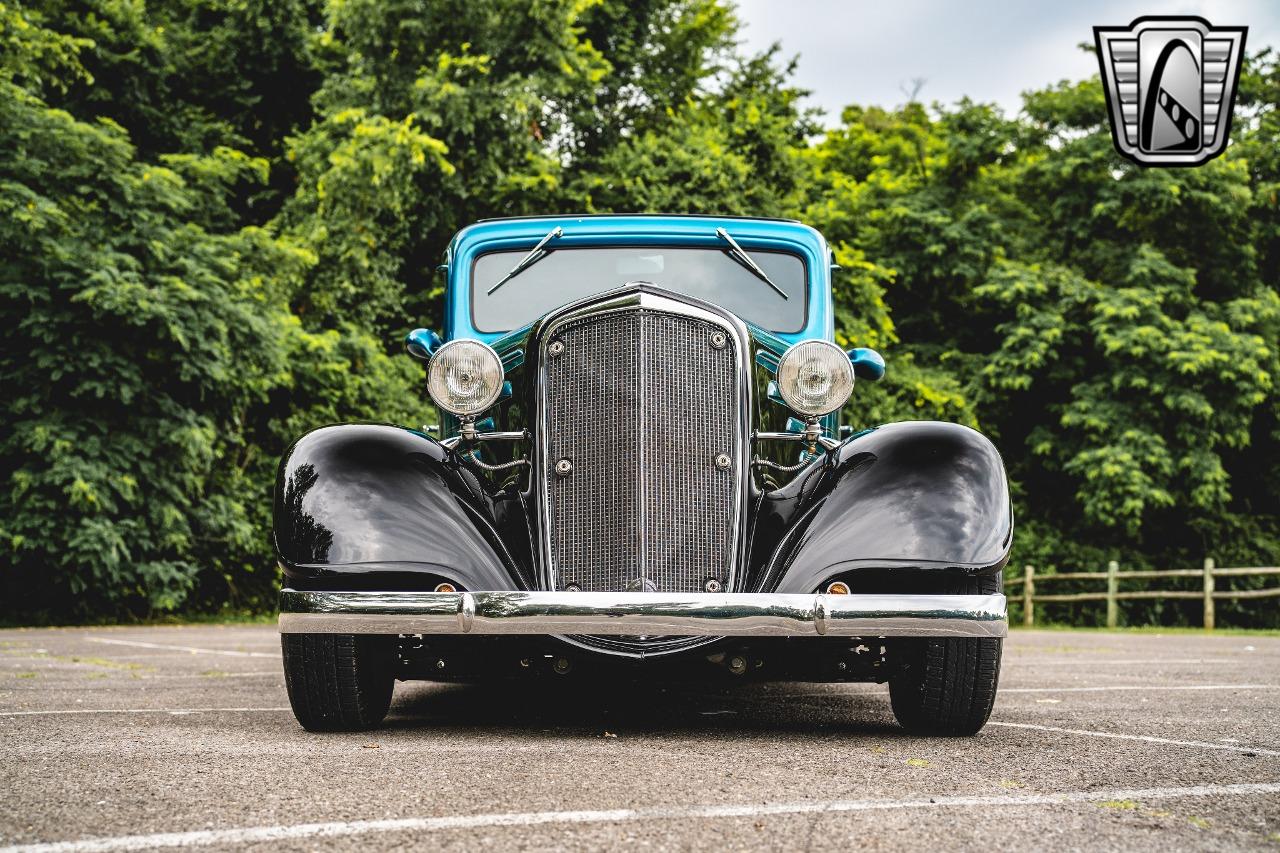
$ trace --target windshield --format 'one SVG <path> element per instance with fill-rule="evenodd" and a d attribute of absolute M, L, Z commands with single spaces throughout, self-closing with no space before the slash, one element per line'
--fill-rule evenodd
<path fill-rule="evenodd" d="M 768 276 L 787 295 L 786 299 L 722 249 L 645 247 L 558 248 L 518 274 L 491 295 L 486 292 L 497 283 L 527 254 L 527 250 L 494 252 L 480 256 L 474 264 L 471 289 L 473 321 L 477 331 L 502 332 L 518 328 L 563 305 L 637 281 L 649 282 L 677 293 L 695 297 L 718 306 L 761 328 L 778 332 L 802 331 L 806 316 L 805 264 L 799 256 L 784 252 L 746 250 Z"/>

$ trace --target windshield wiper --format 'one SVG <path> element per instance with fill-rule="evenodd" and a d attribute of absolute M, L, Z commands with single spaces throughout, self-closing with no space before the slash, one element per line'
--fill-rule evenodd
<path fill-rule="evenodd" d="M 491 295 L 507 282 L 551 253 L 550 249 L 545 249 L 546 244 L 563 235 L 562 227 L 557 226 L 540 240 L 530 252 L 526 255 L 500 280 L 487 291 L 485 295 Z"/>
<path fill-rule="evenodd" d="M 728 251 L 729 256 L 735 260 L 772 288 L 785 300 L 789 299 L 788 295 L 776 284 L 772 281 L 765 271 L 743 250 L 724 228 L 720 227 L 716 229 L 717 236 L 726 241 L 732 248 Z"/>

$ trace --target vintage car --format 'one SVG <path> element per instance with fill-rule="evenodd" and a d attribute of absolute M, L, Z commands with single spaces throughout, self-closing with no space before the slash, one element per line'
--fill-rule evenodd
<path fill-rule="evenodd" d="M 918 420 L 864 428 L 838 422 L 857 380 L 878 381 L 886 367 L 877 352 L 835 344 L 831 282 L 834 257 L 820 233 L 795 221 L 707 216 L 613 215 L 516 218 L 479 222 L 460 231 L 448 246 L 444 330 L 410 332 L 407 350 L 426 362 L 426 387 L 444 422 L 419 428 L 354 424 L 323 427 L 299 439 L 281 462 L 276 489 L 274 541 L 285 579 L 279 619 L 288 693 L 298 721 L 312 731 L 375 727 L 386 716 L 395 680 L 466 680 L 513 675 L 563 679 L 719 677 L 725 680 L 888 681 L 893 713 L 910 732 L 967 735 L 984 726 L 994 701 L 1007 619 L 1001 580 L 1012 542 L 1012 513 L 1003 462 L 990 441 L 966 426 Z"/>

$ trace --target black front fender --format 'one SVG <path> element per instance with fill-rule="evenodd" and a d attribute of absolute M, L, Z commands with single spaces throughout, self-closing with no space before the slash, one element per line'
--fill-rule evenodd
<path fill-rule="evenodd" d="M 967 427 L 937 422 L 906 422 L 887 425 L 849 440 L 785 488 L 765 494 L 761 499 L 753 551 L 760 591 L 811 592 L 837 577 L 848 578 L 855 592 L 896 591 L 906 585 L 923 585 L 943 575 L 971 575 L 997 571 L 1007 563 L 1012 542 L 1013 519 L 1005 471 L 999 453 L 987 438 Z"/>
<path fill-rule="evenodd" d="M 407 429 L 378 425 L 343 425 L 321 428 L 302 437 L 283 458 L 277 477 L 273 535 L 277 556 L 291 586 L 301 589 L 430 589 L 443 580 L 467 590 L 516 590 L 529 588 L 528 550 L 529 530 L 524 500 L 517 491 L 494 495 L 484 490 L 473 473 L 459 465 L 457 456 L 434 439 Z"/>

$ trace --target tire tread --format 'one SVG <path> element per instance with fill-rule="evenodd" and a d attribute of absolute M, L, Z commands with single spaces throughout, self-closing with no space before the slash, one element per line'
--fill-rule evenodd
<path fill-rule="evenodd" d="M 913 733 L 932 735 L 972 735 L 980 731 L 989 718 L 997 694 L 1003 640 L 991 638 L 946 638 L 924 640 L 910 652 L 904 671 L 890 681 L 891 704 L 895 715 L 904 728 Z M 1002 575 L 998 574 L 958 580 L 945 590 L 945 594 L 989 594 L 1002 591 Z"/>
<path fill-rule="evenodd" d="M 281 638 L 287 692 L 296 718 L 303 728 L 312 731 L 358 731 L 375 727 L 383 720 L 389 708 L 394 686 L 394 646 L 390 637 L 316 634 L 283 634 Z"/>

